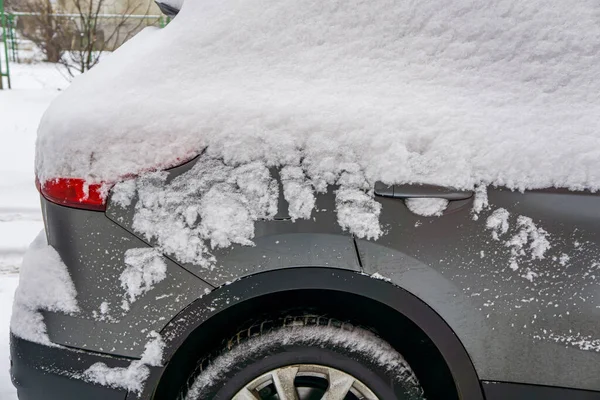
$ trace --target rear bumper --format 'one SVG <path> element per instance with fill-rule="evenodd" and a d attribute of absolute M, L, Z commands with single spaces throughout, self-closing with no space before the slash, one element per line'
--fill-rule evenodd
<path fill-rule="evenodd" d="M 113 389 L 89 383 L 75 377 L 97 362 L 102 362 L 111 367 L 125 367 L 130 364 L 130 360 L 105 356 L 87 352 L 72 350 L 63 347 L 55 348 L 37 344 L 16 337 L 11 334 L 10 341 L 11 363 L 11 379 L 17 389 L 19 400 L 124 400 L 127 395 L 126 391 Z"/>

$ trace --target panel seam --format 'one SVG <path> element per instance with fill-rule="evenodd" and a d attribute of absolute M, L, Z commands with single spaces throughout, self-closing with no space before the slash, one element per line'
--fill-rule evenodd
<path fill-rule="evenodd" d="M 361 272 L 364 273 L 364 269 L 357 242 L 355 237 L 353 236 L 352 235 L 352 240 L 354 247 L 357 259 L 359 266 Z"/>

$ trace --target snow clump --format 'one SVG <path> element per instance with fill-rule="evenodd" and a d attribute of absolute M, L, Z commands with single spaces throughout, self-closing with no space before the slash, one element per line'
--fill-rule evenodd
<path fill-rule="evenodd" d="M 550 237 L 548 232 L 534 223 L 532 218 L 521 215 L 517 217 L 515 228 L 516 232 L 507 240 L 503 244 L 510 249 L 509 267 L 515 272 L 520 268 L 519 264 L 523 258 L 529 256 L 529 260 L 536 260 L 543 259 L 547 251 L 551 248 Z M 505 208 L 498 208 L 486 219 L 486 228 L 492 230 L 492 238 L 498 241 L 502 235 L 506 234 L 510 229 L 510 214 Z M 530 281 L 540 275 L 528 267 L 521 276 Z M 561 257 L 561 265 L 565 265 L 569 259 L 567 254 L 566 257 Z"/>
<path fill-rule="evenodd" d="M 381 210 L 381 204 L 377 202 L 365 192 L 354 188 L 341 188 L 336 192 L 337 214 L 338 222 L 342 229 L 347 230 L 354 234 L 360 238 L 373 239 L 377 239 L 383 234 L 379 222 L 379 217 Z"/>
<path fill-rule="evenodd" d="M 71 314 L 79 311 L 76 299 L 77 294 L 67 268 L 54 248 L 48 245 L 45 232 L 43 229 L 31 244 L 25 256 L 20 270 L 19 285 L 16 289 L 10 326 L 11 332 L 17 337 L 37 343 L 47 345 L 53 345 L 48 336 L 41 310 Z"/>
<path fill-rule="evenodd" d="M 448 199 L 438 198 L 410 198 L 405 200 L 405 203 L 408 209 L 415 214 L 422 216 L 428 217 L 437 216 L 441 216 L 446 209 L 449 203 Z"/>
<path fill-rule="evenodd" d="M 159 249 L 169 254 L 176 254 L 180 261 L 210 267 L 214 259 L 210 252 L 212 248 L 227 247 L 233 244 L 251 245 L 254 234 L 254 222 L 260 219 L 270 219 L 277 213 L 278 187 L 277 183 L 270 175 L 269 169 L 262 162 L 253 162 L 235 167 L 227 165 L 220 160 L 204 156 L 193 168 L 169 182 L 166 182 L 167 174 L 159 172 L 146 175 L 136 181 L 136 192 L 139 199 L 136 205 L 132 228 L 149 240 L 155 240 Z M 122 186 L 118 185 L 114 191 L 119 197 Z M 133 195 L 128 186 L 123 189 L 129 196 Z"/>
<path fill-rule="evenodd" d="M 315 200 L 314 189 L 312 185 L 305 175 L 304 171 L 300 167 L 292 166 L 287 166 L 282 169 L 280 173 L 285 199 L 289 205 L 288 211 L 292 220 L 301 219 L 309 219 L 315 206 Z"/>
<path fill-rule="evenodd" d="M 543 259 L 546 252 L 551 246 L 548 232 L 535 224 L 531 218 L 524 216 L 519 216 L 517 220 L 517 226 L 520 230 L 506 242 L 506 246 L 510 248 L 511 255 L 510 262 L 510 266 L 513 271 L 519 269 L 518 260 L 528 254 L 532 260 L 539 259 Z M 538 275 L 532 272 L 525 276 L 529 280 Z"/>
<path fill-rule="evenodd" d="M 506 209 L 502 208 L 497 208 L 487 219 L 486 224 L 486 228 L 492 230 L 492 236 L 494 240 L 499 240 L 499 237 L 507 232 L 509 228 L 509 213 Z"/>
<path fill-rule="evenodd" d="M 166 278 L 167 265 L 160 253 L 156 249 L 150 248 L 135 248 L 126 251 L 124 261 L 127 266 L 120 276 L 121 287 L 125 289 L 130 302 L 134 302 L 138 297 L 153 289 L 154 285 L 160 282 Z"/>

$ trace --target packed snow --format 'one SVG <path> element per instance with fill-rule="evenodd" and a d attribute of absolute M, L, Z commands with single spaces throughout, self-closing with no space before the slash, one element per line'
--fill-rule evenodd
<path fill-rule="evenodd" d="M 408 209 L 412 212 L 418 215 L 423 216 L 429 217 L 434 216 L 441 216 L 446 209 L 449 203 L 448 199 L 438 198 L 409 198 L 411 199 L 406 199 L 405 203 Z"/>
<path fill-rule="evenodd" d="M 74 313 L 79 310 L 76 299 L 77 294 L 67 269 L 55 249 L 47 244 L 45 231 L 43 229 L 34 241 L 25 255 L 20 271 L 19 282 L 15 295 L 10 326 L 11 332 L 18 337 L 34 342 L 47 345 L 52 345 L 48 337 L 41 310 L 69 313 Z"/>

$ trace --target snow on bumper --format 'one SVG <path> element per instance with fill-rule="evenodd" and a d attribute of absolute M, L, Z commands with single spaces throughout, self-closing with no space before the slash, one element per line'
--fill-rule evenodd
<path fill-rule="evenodd" d="M 49 339 L 42 315 L 40 311 L 44 310 L 72 314 L 79 310 L 76 299 L 77 294 L 67 268 L 54 248 L 48 245 L 44 230 L 42 230 L 30 246 L 24 257 L 20 272 L 19 286 L 16 291 L 13 306 L 13 311 L 10 326 L 11 332 L 16 336 L 37 343 L 47 345 L 53 345 Z"/>

